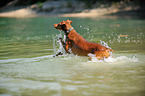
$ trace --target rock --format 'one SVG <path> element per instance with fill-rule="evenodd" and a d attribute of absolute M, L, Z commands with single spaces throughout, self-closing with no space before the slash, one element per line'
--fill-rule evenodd
<path fill-rule="evenodd" d="M 47 10 L 45 11 L 58 8 L 65 7 L 66 3 L 65 1 L 48 1 L 44 3 L 42 7 L 42 10 Z"/>
<path fill-rule="evenodd" d="M 78 12 L 83 11 L 81 10 L 85 9 L 85 3 L 84 3 L 80 1 L 72 0 L 74 1 L 67 1 L 63 0 L 61 1 L 47 1 L 44 3 L 43 4 L 41 9 L 40 10 L 40 11 L 54 13 L 65 13 Z"/>
<path fill-rule="evenodd" d="M 72 12 L 72 8 L 59 8 L 61 9 L 57 8 L 59 9 L 55 9 L 54 8 L 53 13 L 68 13 Z"/>

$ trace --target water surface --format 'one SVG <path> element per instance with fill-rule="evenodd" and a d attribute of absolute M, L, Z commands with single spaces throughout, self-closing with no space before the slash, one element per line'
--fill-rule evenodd
<path fill-rule="evenodd" d="M 0 18 L 0 83 L 0 94 L 3 96 L 54 96 L 121 96 L 145 96 L 145 63 L 145 50 L 145 37 L 144 39 L 145 31 L 145 19 L 135 18 L 128 19 L 124 18 L 110 18 L 112 19 L 104 18 L 72 18 L 50 17 L 37 17 L 33 18 Z M 54 58 L 53 55 L 58 50 L 60 46 L 56 40 L 60 33 L 59 31 L 53 28 L 53 24 L 68 19 L 73 21 L 72 25 L 76 31 L 89 41 L 94 42 L 100 43 L 100 40 L 108 44 L 115 52 L 112 57 L 104 60 L 106 61 L 101 61 L 95 60 L 89 61 L 87 57 L 76 56 L 71 54 L 70 55 L 66 54 L 66 55 Z"/>

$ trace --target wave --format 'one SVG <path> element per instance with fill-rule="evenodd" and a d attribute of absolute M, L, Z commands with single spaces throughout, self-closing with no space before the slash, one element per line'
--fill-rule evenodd
<path fill-rule="evenodd" d="M 127 62 L 138 62 L 139 60 L 134 54 L 130 54 L 130 56 L 126 56 L 122 54 L 123 55 L 117 54 L 115 54 L 120 56 L 116 56 L 114 55 L 113 57 L 113 55 L 107 58 L 104 58 L 104 60 L 98 60 L 93 54 L 89 54 L 89 55 L 92 59 L 93 60 L 87 62 L 109 62 L 107 63 L 111 62 L 109 63 L 114 62 L 118 62 L 122 63 Z"/>

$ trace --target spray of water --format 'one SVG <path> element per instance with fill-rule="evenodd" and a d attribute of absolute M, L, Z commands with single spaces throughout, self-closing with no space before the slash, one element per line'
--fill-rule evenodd
<path fill-rule="evenodd" d="M 100 43 L 107 48 L 110 48 L 111 49 L 111 47 L 109 47 L 107 43 L 101 40 L 100 39 Z"/>
<path fill-rule="evenodd" d="M 120 56 L 116 56 L 116 58 L 114 54 L 111 53 L 113 52 L 110 52 L 110 57 L 109 58 L 105 58 L 102 60 L 98 60 L 95 56 L 95 55 L 90 53 L 90 54 L 87 55 L 93 59 L 90 61 L 87 62 L 114 62 L 125 61 L 129 61 L 138 62 L 138 58 L 134 57 Z M 62 38 L 65 42 L 66 38 L 65 34 L 63 38 L 62 36 L 62 32 L 60 30 L 60 34 L 56 35 L 56 37 L 52 39 L 54 40 L 53 43 L 54 54 L 57 54 L 59 52 L 63 53 L 63 57 L 64 56 L 68 55 L 65 51 L 62 44 L 60 39 L 58 38 Z M 101 40 L 100 39 L 100 43 L 107 48 L 110 48 L 111 49 L 111 47 L 109 47 L 107 43 Z M 71 50 L 68 51 L 71 53 Z M 74 56 L 73 54 L 72 56 Z"/>
<path fill-rule="evenodd" d="M 53 37 L 53 44 L 54 54 L 56 54 L 60 52 L 64 54 L 62 55 L 66 55 L 65 48 L 64 50 L 63 46 L 61 42 L 61 38 L 60 40 L 61 37 L 65 42 L 66 37 L 65 34 L 63 39 L 62 34 L 60 30 L 60 34 L 56 35 L 54 39 Z"/>

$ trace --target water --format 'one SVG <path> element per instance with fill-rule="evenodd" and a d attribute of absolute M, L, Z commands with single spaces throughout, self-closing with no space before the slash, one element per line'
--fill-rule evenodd
<path fill-rule="evenodd" d="M 106 18 L 71 18 L 45 17 L 41 18 L 37 17 L 35 18 L 0 18 L 0 79 L 0 96 L 144 96 L 145 94 L 145 56 L 144 46 L 145 42 L 145 37 L 144 39 L 145 31 L 145 24 L 144 19 L 136 18 L 131 19 L 121 18 L 114 18 L 110 19 Z M 98 42 L 112 48 L 115 52 L 112 56 L 107 59 L 103 61 L 99 61 L 94 58 L 92 61 L 89 61 L 87 57 L 76 56 L 72 54 L 67 54 L 54 58 L 53 55 L 58 51 L 63 50 L 56 38 L 59 36 L 60 32 L 53 28 L 53 24 L 67 19 L 71 19 L 73 21 L 72 25 L 76 31 L 89 41 L 94 42 Z M 63 35 L 62 31 L 61 33 L 62 37 Z"/>

